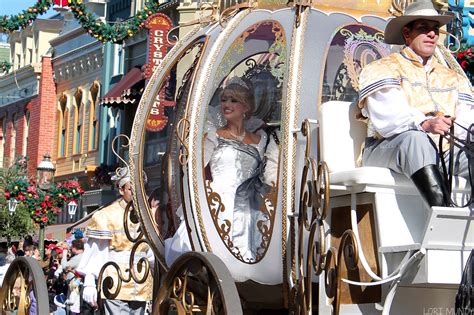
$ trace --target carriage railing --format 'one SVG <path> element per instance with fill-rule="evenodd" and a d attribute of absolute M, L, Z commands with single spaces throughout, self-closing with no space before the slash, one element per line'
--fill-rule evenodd
<path fill-rule="evenodd" d="M 292 255 L 296 262 L 296 280 L 290 292 L 290 301 L 295 301 L 291 307 L 296 313 L 308 314 L 312 313 L 312 277 L 321 275 L 324 271 L 324 287 L 327 298 L 332 300 L 333 314 L 339 314 L 341 301 L 341 283 L 358 286 L 379 286 L 390 282 L 390 288 L 385 298 L 383 314 L 388 314 L 399 282 L 402 277 L 412 264 L 424 257 L 424 251 L 420 250 L 416 251 L 408 250 L 399 265 L 389 275 L 382 277 L 372 270 L 367 260 L 359 235 L 358 219 L 356 208 L 356 195 L 351 193 L 351 227 L 342 234 L 341 240 L 338 248 L 331 246 L 327 249 L 327 239 L 331 236 L 327 229 L 326 217 L 329 210 L 329 203 L 331 183 L 329 179 L 330 175 L 327 165 L 324 161 L 317 162 L 311 155 L 311 125 L 315 125 L 319 130 L 319 121 L 306 119 L 303 123 L 302 128 L 293 132 L 300 132 L 306 139 L 304 166 L 302 171 L 300 188 L 299 209 L 293 216 L 297 218 L 298 237 L 292 237 L 290 241 L 294 242 L 291 247 L 295 249 Z M 363 269 L 370 277 L 372 281 L 368 282 L 356 281 L 342 277 L 343 272 L 357 269 L 359 262 Z M 308 240 L 306 249 L 304 240 L 306 236 Z"/>

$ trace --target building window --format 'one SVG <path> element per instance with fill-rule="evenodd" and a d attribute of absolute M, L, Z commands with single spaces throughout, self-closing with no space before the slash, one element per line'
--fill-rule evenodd
<path fill-rule="evenodd" d="M 27 156 L 28 140 L 29 128 L 30 116 L 30 112 L 28 111 L 25 112 L 24 121 L 24 130 L 23 137 L 22 150 L 22 154 L 23 156 Z"/>
<path fill-rule="evenodd" d="M 83 129 L 82 131 L 83 119 L 83 112 L 84 108 L 82 100 L 82 92 L 79 88 L 75 93 L 74 97 L 75 101 L 74 120 L 74 131 L 73 150 L 73 154 L 79 154 L 81 153 L 82 143 L 82 135 Z"/>
<path fill-rule="evenodd" d="M 11 149 L 10 162 L 10 166 L 11 164 L 12 166 L 16 156 L 16 140 L 18 123 L 18 119 L 17 114 L 13 114 L 12 119 L 12 124 L 11 143 Z"/>
<path fill-rule="evenodd" d="M 98 102 L 99 90 L 100 86 L 98 82 L 94 82 L 90 90 L 91 95 L 91 99 L 89 109 L 89 136 L 88 143 L 90 151 L 97 149 L 98 135 L 99 118 L 100 106 L 98 106 Z"/>
<path fill-rule="evenodd" d="M 113 47 L 114 56 L 113 61 L 113 76 L 119 75 L 124 73 L 123 69 L 124 65 L 124 50 L 122 45 L 120 44 L 114 44 Z"/>
<path fill-rule="evenodd" d="M 112 148 L 113 141 L 118 134 L 120 134 L 120 129 L 121 121 L 120 110 L 117 108 L 109 108 L 107 114 L 108 129 L 107 132 L 108 132 L 107 141 L 108 141 L 107 146 L 108 148 Z M 107 164 L 112 165 L 117 163 L 117 157 L 113 154 L 109 154 L 107 158 Z M 120 139 L 117 140 L 119 141 L 115 141 L 115 147 L 113 148 L 116 152 L 120 152 Z"/>
<path fill-rule="evenodd" d="M 59 122 L 58 153 L 58 157 L 62 157 L 66 156 L 67 138 L 68 113 L 67 102 L 67 96 L 63 94 L 62 94 L 59 100 Z"/>

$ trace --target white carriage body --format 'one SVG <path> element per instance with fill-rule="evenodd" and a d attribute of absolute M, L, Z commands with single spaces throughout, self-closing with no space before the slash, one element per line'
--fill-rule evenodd
<path fill-rule="evenodd" d="M 226 265 L 235 282 L 242 288 L 267 287 L 268 291 L 261 296 L 261 304 L 275 303 L 274 291 L 280 299 L 309 275 L 304 271 L 309 258 L 306 251 L 299 257 L 298 229 L 302 229 L 300 196 L 305 192 L 306 182 L 299 187 L 305 163 L 305 145 L 313 148 L 309 154 L 317 161 L 325 161 L 329 169 L 329 208 L 323 221 L 327 246 L 338 246 L 344 226 L 352 230 L 359 246 L 360 261 L 357 267 L 361 274 L 355 280 L 345 273 L 340 281 L 345 287 L 340 312 L 344 314 L 422 314 L 441 308 L 447 315 L 454 310 L 454 299 L 467 258 L 474 245 L 473 208 L 428 208 L 409 179 L 383 168 L 357 167 L 357 161 L 366 133 L 366 125 L 354 118 L 357 93 L 353 88 L 356 72 L 347 74 L 340 86 L 348 90 L 337 94 L 333 85 L 331 98 L 324 92 L 328 82 L 335 82 L 341 70 L 338 66 L 349 62 L 365 64 L 391 51 L 389 46 L 383 46 L 380 35 L 387 22 L 386 17 L 338 12 L 326 12 L 310 7 L 303 10 L 297 7 L 272 10 L 244 9 L 225 19 L 195 28 L 177 43 L 155 73 L 145 91 L 138 109 L 131 137 L 138 144 L 129 150 L 137 196 L 134 203 L 140 209 L 144 228 L 164 267 L 164 233 L 158 229 L 149 205 L 143 177 L 147 131 L 144 125 L 153 103 L 172 69 L 194 44 L 202 43 L 190 73 L 181 87 L 186 91 L 175 106 L 182 106 L 181 114 L 174 117 L 172 130 L 176 132 L 174 158 L 180 157 L 180 163 L 169 162 L 167 170 L 169 190 L 177 194 L 171 203 L 174 210 L 182 207 L 187 230 L 194 252 L 212 252 Z M 286 51 L 281 92 L 280 154 L 278 168 L 278 185 L 270 238 L 263 255 L 255 261 L 248 262 L 236 257 L 218 228 L 216 216 L 210 208 L 204 163 L 203 136 L 206 132 L 206 118 L 216 90 L 231 73 L 238 71 L 237 65 L 250 56 L 273 52 L 275 39 L 247 37 L 265 23 L 283 30 L 280 43 Z M 332 313 L 331 299 L 326 296 L 325 271 L 318 276 L 313 273 L 309 279 L 319 287 L 318 310 L 322 315 Z M 455 179 L 455 195 L 458 200 L 465 201 L 470 185 L 461 179 Z M 345 280 L 353 281 L 350 287 L 379 287 L 371 293 L 353 298 Z M 243 37 L 254 43 L 235 51 L 235 42 Z M 356 48 L 361 44 L 367 45 L 368 54 L 360 54 L 354 59 Z M 303 231 L 302 248 L 307 249 L 310 230 Z M 342 29 L 350 33 L 347 38 L 341 37 L 338 43 L 332 42 Z M 303 134 L 301 125 L 306 120 L 311 139 Z M 343 52 L 351 39 L 353 55 Z M 240 294 L 244 300 L 252 293 L 241 290 Z M 187 72 L 178 65 L 177 74 Z M 223 60 L 232 63 L 225 66 Z"/>

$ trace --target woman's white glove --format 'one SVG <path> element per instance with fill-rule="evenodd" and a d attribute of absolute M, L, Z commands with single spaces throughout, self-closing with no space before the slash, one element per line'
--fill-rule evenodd
<path fill-rule="evenodd" d="M 95 283 L 95 279 L 93 275 L 91 274 L 87 274 L 84 280 L 83 300 L 92 306 L 95 307 L 97 306 L 97 291 Z"/>

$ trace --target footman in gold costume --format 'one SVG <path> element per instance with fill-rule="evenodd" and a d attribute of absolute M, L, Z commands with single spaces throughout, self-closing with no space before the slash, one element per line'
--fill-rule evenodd
<path fill-rule="evenodd" d="M 96 282 L 101 268 L 107 261 L 115 261 L 120 267 L 123 276 L 128 277 L 129 260 L 133 244 L 127 238 L 124 228 L 124 215 L 126 206 L 132 199 L 131 185 L 128 168 L 120 168 L 115 179 L 121 196 L 118 200 L 94 214 L 86 230 L 87 241 L 84 253 L 77 271 L 85 276 L 83 300 L 94 306 L 97 306 L 97 295 Z M 133 281 L 123 282 L 117 297 L 113 300 L 105 299 L 104 304 L 105 314 L 144 314 L 146 301 L 150 301 L 152 297 L 152 277 L 150 272 L 147 279 L 143 284 L 138 284 Z M 105 271 L 103 278 L 111 276 L 117 284 L 118 275 L 114 268 L 108 267 Z M 144 251 L 137 251 L 135 261 L 148 254 Z"/>
<path fill-rule="evenodd" d="M 439 37 L 439 28 L 451 20 L 452 16 L 438 14 L 430 0 L 412 2 L 405 11 L 404 15 L 390 20 L 385 30 L 385 41 L 389 44 L 405 45 L 401 51 L 372 62 L 363 69 L 360 75 L 359 107 L 363 117 L 368 118 L 369 132 L 362 158 L 364 166 L 376 166 L 389 168 L 395 172 L 402 173 L 411 178 L 429 206 L 450 206 L 450 196 L 439 169 L 439 156 L 435 142 L 438 137 L 447 133 L 453 124 L 452 118 L 456 118 L 456 123 L 467 128 L 474 122 L 474 102 L 469 81 L 464 77 L 440 63 L 434 55 Z M 463 151 L 455 151 L 454 158 L 455 162 L 453 175 L 469 178 L 468 169 L 468 159 Z M 460 138 L 466 138 L 466 130 L 456 127 L 455 134 Z M 442 158 L 447 158 L 447 152 Z"/>

